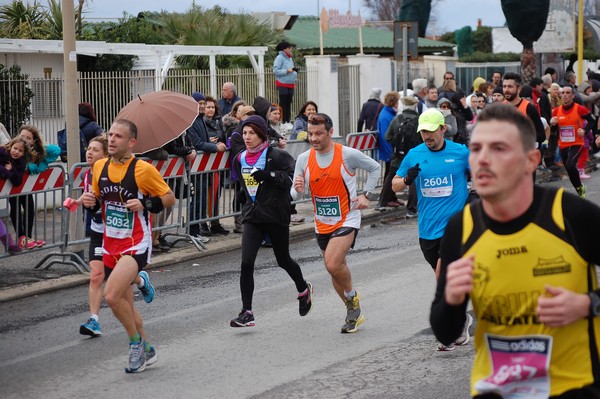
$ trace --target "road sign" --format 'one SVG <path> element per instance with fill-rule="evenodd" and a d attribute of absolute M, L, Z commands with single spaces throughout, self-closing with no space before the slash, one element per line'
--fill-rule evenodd
<path fill-rule="evenodd" d="M 398 61 L 402 60 L 403 52 L 403 27 L 407 28 L 407 54 L 409 58 L 416 59 L 418 56 L 418 21 L 394 21 L 394 58 Z"/>

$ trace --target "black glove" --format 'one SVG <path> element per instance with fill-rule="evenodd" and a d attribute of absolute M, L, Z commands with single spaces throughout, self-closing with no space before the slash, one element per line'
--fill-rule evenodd
<path fill-rule="evenodd" d="M 270 173 L 265 170 L 255 170 L 251 175 L 256 181 L 260 183 L 268 180 L 272 178 L 271 177 Z"/>
<path fill-rule="evenodd" d="M 419 173 L 421 170 L 419 167 L 419 163 L 416 164 L 416 165 L 408 169 L 405 177 L 404 178 L 404 183 L 407 185 L 411 185 L 417 177 Z"/>
<path fill-rule="evenodd" d="M 297 67 L 293 67 L 292 70 L 296 72 L 300 71 L 299 70 L 299 68 Z"/>

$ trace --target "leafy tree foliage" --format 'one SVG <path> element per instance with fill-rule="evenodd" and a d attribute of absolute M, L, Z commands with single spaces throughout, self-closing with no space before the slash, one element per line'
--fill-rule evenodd
<path fill-rule="evenodd" d="M 493 48 L 492 37 L 492 27 L 482 26 L 477 28 L 472 34 L 473 47 L 476 52 L 492 53 Z"/>
<path fill-rule="evenodd" d="M 535 57 L 533 50 L 533 43 L 539 39 L 545 28 L 549 11 L 549 0 L 529 0 L 525 2 L 521 0 L 501 0 L 501 4 L 503 12 L 506 18 L 508 28 L 511 33 L 523 46 L 523 51 L 521 57 L 521 71 L 524 82 L 529 82 L 535 75 L 536 70 Z"/>
<path fill-rule="evenodd" d="M 0 102 L 0 120 L 6 127 L 12 136 L 16 135 L 18 128 L 29 120 L 31 114 L 31 110 L 30 106 L 34 93 L 29 86 L 29 75 L 21 73 L 21 67 L 18 65 L 14 65 L 8 68 L 4 65 L 0 64 L 0 98 L 3 98 Z"/>
<path fill-rule="evenodd" d="M 40 39 L 45 37 L 41 29 L 42 25 L 46 18 L 46 13 L 43 7 L 35 0 L 32 5 L 18 0 L 14 0 L 10 3 L 0 6 L 0 36 L 9 38 L 26 39 Z"/>
<path fill-rule="evenodd" d="M 282 39 L 281 35 L 274 34 L 269 26 L 259 23 L 251 16 L 247 14 L 231 14 L 217 5 L 213 9 L 205 10 L 200 6 L 192 5 L 188 11 L 182 14 L 176 13 L 165 15 L 163 25 L 167 43 L 185 45 L 240 46 L 269 46 L 273 47 Z M 216 56 L 217 68 L 240 67 L 251 67 L 247 56 Z M 207 57 L 185 56 L 179 56 L 176 61 L 184 68 L 209 69 Z"/>

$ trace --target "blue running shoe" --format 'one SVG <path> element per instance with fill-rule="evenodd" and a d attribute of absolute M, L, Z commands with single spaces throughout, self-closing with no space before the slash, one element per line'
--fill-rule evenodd
<path fill-rule="evenodd" d="M 89 318 L 86 323 L 81 324 L 79 332 L 83 335 L 87 335 L 93 337 L 97 337 L 102 335 L 101 326 L 100 328 L 99 322 L 93 319 L 94 318 Z"/>
<path fill-rule="evenodd" d="M 150 346 L 150 349 L 147 351 L 145 351 L 146 366 L 149 366 L 153 364 L 158 360 L 156 351 L 154 347 L 155 346 Z"/>
<path fill-rule="evenodd" d="M 129 351 L 129 367 L 125 368 L 125 373 L 138 373 L 144 371 L 146 366 L 146 357 L 144 349 L 145 344 L 143 339 L 139 342 L 133 343 L 129 343 L 130 350 Z"/>
<path fill-rule="evenodd" d="M 150 281 L 148 273 L 145 271 L 140 271 L 138 275 L 139 275 L 139 277 L 143 279 L 144 283 L 144 287 L 138 287 L 143 296 L 143 298 L 146 303 L 150 303 L 154 300 L 155 290 Z"/>

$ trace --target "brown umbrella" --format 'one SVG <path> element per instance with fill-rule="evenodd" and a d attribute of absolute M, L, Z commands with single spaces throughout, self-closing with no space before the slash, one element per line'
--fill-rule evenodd
<path fill-rule="evenodd" d="M 198 104 L 191 96 L 169 91 L 159 91 L 140 95 L 123 107 L 115 119 L 126 119 L 135 123 L 138 129 L 138 139 L 132 153 L 140 154 L 159 148 L 181 135 L 185 130 L 191 126 L 198 115 Z"/>

